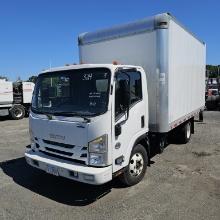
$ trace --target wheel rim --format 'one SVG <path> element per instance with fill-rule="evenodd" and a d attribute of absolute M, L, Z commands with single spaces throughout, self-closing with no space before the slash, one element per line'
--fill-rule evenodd
<path fill-rule="evenodd" d="M 188 123 L 187 126 L 187 136 L 186 134 L 188 140 L 190 137 L 191 132 L 190 123 Z"/>
<path fill-rule="evenodd" d="M 162 151 L 163 151 L 165 147 L 165 140 L 162 139 L 159 144 L 161 152 Z"/>
<path fill-rule="evenodd" d="M 142 173 L 143 169 L 144 161 L 143 157 L 141 153 L 135 153 L 132 157 L 129 164 L 129 171 L 131 175 L 132 176 L 136 176 L 134 177 L 138 176 Z"/>
<path fill-rule="evenodd" d="M 17 118 L 22 116 L 22 111 L 20 109 L 16 109 L 14 112 L 15 117 L 17 117 Z"/>

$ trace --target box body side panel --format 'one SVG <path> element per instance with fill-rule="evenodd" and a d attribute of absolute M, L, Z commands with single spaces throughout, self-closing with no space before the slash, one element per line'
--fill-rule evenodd
<path fill-rule="evenodd" d="M 175 22 L 171 20 L 169 26 L 169 38 L 168 42 L 169 46 L 168 53 L 169 58 L 168 61 L 168 73 L 169 71 L 168 82 L 169 85 L 168 90 L 168 98 L 169 120 L 169 124 L 196 110 L 204 107 L 205 103 L 205 49 L 205 45 L 203 44 L 185 30 Z"/>

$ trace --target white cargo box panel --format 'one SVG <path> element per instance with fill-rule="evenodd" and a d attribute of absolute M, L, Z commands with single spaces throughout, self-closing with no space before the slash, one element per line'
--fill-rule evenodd
<path fill-rule="evenodd" d="M 203 109 L 205 104 L 205 44 L 198 39 L 181 25 L 169 13 L 164 13 L 135 22 L 103 30 L 90 33 L 84 33 L 79 36 L 79 44 L 80 62 L 96 64 L 111 63 L 114 61 L 127 65 L 134 65 L 143 67 L 147 76 L 149 104 L 149 129 L 153 132 L 166 132 L 172 129 L 176 125 L 189 117 L 193 114 Z"/>
<path fill-rule="evenodd" d="M 33 91 L 34 90 L 34 86 L 35 84 L 31 82 L 22 82 L 23 96 L 23 103 L 28 104 L 26 103 L 31 103 Z"/>
<path fill-rule="evenodd" d="M 4 80 L 0 80 L 0 105 L 5 105 L 12 104 L 13 102 L 13 84 L 14 83 L 10 82 Z"/>
<path fill-rule="evenodd" d="M 205 45 L 198 40 L 174 21 L 170 20 L 169 24 L 168 41 L 168 57 L 168 95 L 169 123 L 173 123 L 173 125 L 183 116 L 201 108 L 205 105 L 205 76 L 206 50 Z"/>

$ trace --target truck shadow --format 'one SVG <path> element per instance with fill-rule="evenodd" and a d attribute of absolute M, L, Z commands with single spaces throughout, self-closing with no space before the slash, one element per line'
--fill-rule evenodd
<path fill-rule="evenodd" d="M 96 201 L 110 192 L 113 187 L 118 188 L 120 187 L 117 180 L 100 186 L 94 186 L 77 182 L 60 177 L 56 177 L 48 174 L 40 170 L 30 167 L 26 162 L 24 157 L 19 158 L 5 162 L 0 163 L 0 167 L 6 175 L 12 178 L 14 182 L 23 187 L 31 191 L 53 200 L 63 204 L 74 206 L 83 206 L 88 205 Z"/>
<path fill-rule="evenodd" d="M 61 177 L 57 177 L 46 173 L 46 172 L 36 169 L 32 167 L 27 164 L 24 157 L 23 157 L 3 162 L 0 162 L 0 167 L 6 175 L 12 178 L 15 183 L 33 192 L 55 201 L 64 204 L 72 206 L 85 206 L 95 202 L 111 192 L 112 188 L 125 188 L 126 186 L 121 183 L 117 178 L 114 179 L 110 182 L 103 185 L 97 186 L 81 183 Z M 149 166 L 155 163 L 152 159 L 157 153 L 157 150 L 152 150 L 150 157 L 150 162 Z"/>
<path fill-rule="evenodd" d="M 11 119 L 10 117 L 11 116 L 0 116 L 0 121 L 13 121 L 12 117 Z M 27 115 L 23 118 L 27 118 L 30 116 Z M 22 120 L 21 118 L 20 120 Z"/>
<path fill-rule="evenodd" d="M 10 117 L 8 116 L 0 116 L 0 121 L 3 121 L 10 120 Z"/>

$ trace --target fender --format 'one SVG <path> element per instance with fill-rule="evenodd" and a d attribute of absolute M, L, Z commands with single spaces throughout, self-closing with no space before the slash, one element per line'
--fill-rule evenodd
<path fill-rule="evenodd" d="M 129 145 L 126 151 L 125 155 L 129 155 L 130 156 L 126 156 L 125 159 L 124 163 L 124 167 L 128 165 L 129 163 L 130 158 L 133 147 L 138 143 L 142 142 L 143 141 L 147 141 L 146 143 L 148 142 L 148 130 L 144 129 L 146 130 L 143 130 L 138 133 L 134 136 L 132 138 L 129 143 Z M 145 144 L 146 149 L 149 154 L 149 147 L 147 147 L 146 148 L 147 144 Z"/>

